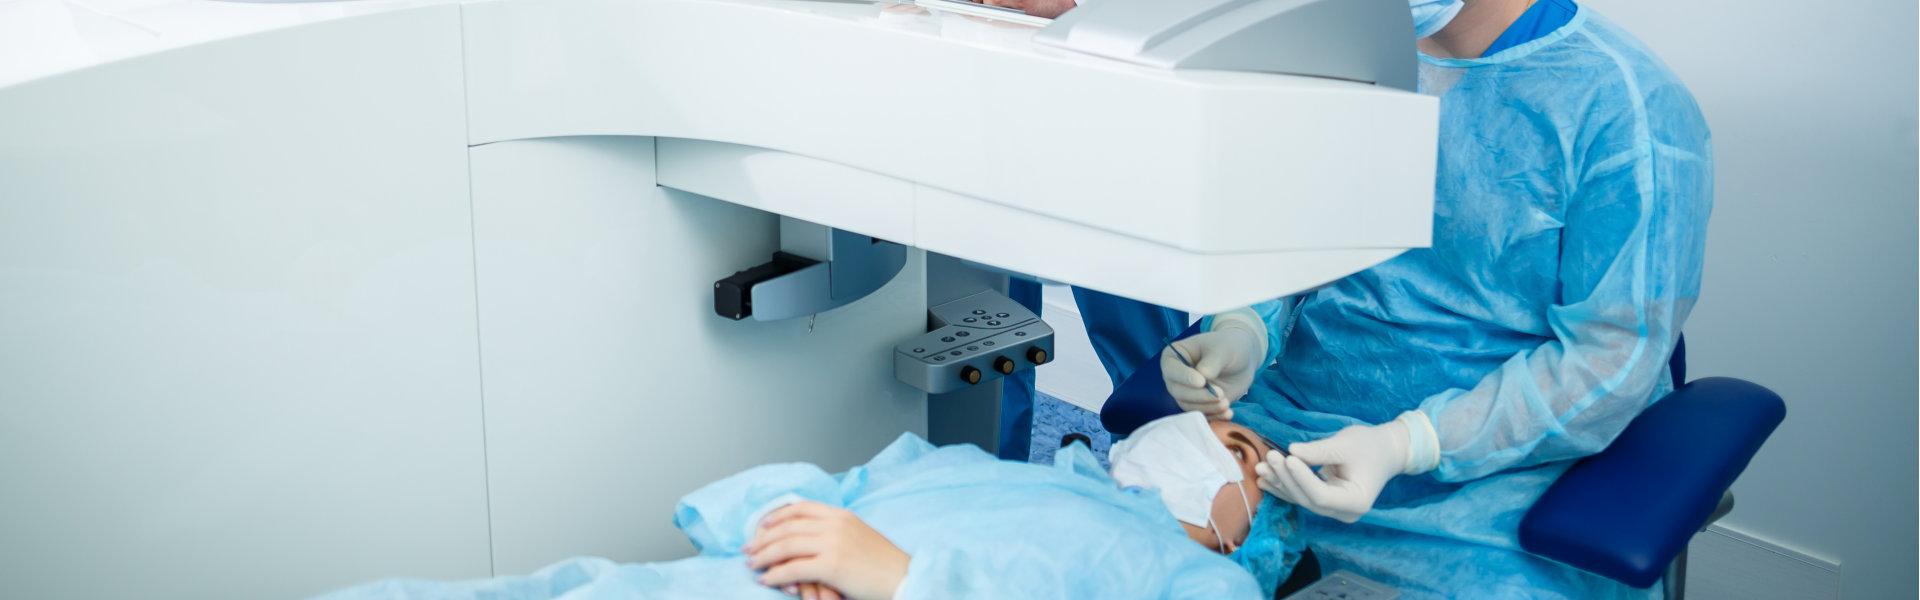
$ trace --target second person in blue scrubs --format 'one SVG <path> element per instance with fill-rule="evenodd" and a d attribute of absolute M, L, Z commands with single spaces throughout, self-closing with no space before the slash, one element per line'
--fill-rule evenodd
<path fill-rule="evenodd" d="M 1327 569 L 1348 569 L 1402 589 L 1405 598 L 1635 598 L 1654 594 L 1523 553 L 1517 545 L 1517 523 L 1534 501 L 1573 461 L 1604 449 L 1635 416 L 1674 387 L 1666 364 L 1699 291 L 1713 178 L 1709 129 L 1686 85 L 1643 44 L 1612 22 L 1567 0 L 1415 0 L 1416 23 L 1434 35 L 1421 41 L 1421 90 L 1441 100 L 1433 243 L 1306 295 L 1207 318 L 1202 333 L 1175 343 L 1199 368 L 1188 368 L 1166 352 L 1160 363 L 1168 391 L 1186 409 L 1226 418 L 1230 407 L 1203 388 L 1215 380 L 1232 395 L 1231 417 L 1289 447 L 1259 466 L 1260 486 L 1308 511 L 1303 536 Z"/>

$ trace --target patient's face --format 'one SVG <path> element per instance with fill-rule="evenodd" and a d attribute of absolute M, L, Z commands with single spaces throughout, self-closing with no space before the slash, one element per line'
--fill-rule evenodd
<path fill-rule="evenodd" d="M 1249 511 L 1258 508 L 1264 493 L 1257 487 L 1254 467 L 1266 454 L 1269 448 L 1262 438 L 1247 427 L 1227 421 L 1208 421 L 1215 435 L 1235 457 L 1241 466 L 1243 481 L 1225 484 L 1214 497 L 1211 516 L 1220 536 L 1215 535 L 1213 528 L 1182 523 L 1190 538 L 1206 547 L 1229 553 L 1244 543 L 1250 531 Z"/>

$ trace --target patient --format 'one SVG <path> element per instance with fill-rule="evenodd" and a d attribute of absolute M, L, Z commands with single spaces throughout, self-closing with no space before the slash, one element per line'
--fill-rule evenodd
<path fill-rule="evenodd" d="M 1147 423 L 1127 439 L 1116 443 L 1111 453 L 1112 475 L 1120 485 L 1155 489 L 1191 539 L 1222 554 L 1232 554 L 1250 536 L 1256 509 L 1267 497 L 1256 484 L 1255 465 L 1276 446 L 1246 426 L 1228 421 L 1211 421 L 1198 414 L 1175 414 Z"/>
<path fill-rule="evenodd" d="M 571 559 L 534 574 L 460 583 L 390 580 L 336 592 L 323 598 L 490 598 L 513 599 L 580 598 L 849 598 L 1268 598 L 1297 555 L 1266 530 L 1290 530 L 1293 511 L 1255 488 L 1252 464 L 1270 446 L 1252 431 L 1232 423 L 1187 422 L 1182 414 L 1151 423 L 1114 447 L 1114 476 L 1109 476 L 1082 445 L 1063 449 L 1052 466 L 1001 461 L 968 444 L 937 448 L 906 433 L 866 464 L 835 475 L 801 462 L 760 466 L 708 485 L 682 498 L 674 521 L 700 551 L 697 556 L 670 562 L 621 565 L 602 559 Z"/>

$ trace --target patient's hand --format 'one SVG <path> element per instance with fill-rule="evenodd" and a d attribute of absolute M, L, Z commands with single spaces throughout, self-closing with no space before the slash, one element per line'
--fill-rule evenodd
<path fill-rule="evenodd" d="M 811 582 L 788 586 L 787 593 L 791 595 L 796 595 L 805 600 L 843 600 L 843 596 L 839 594 L 837 590 L 824 584 Z"/>
<path fill-rule="evenodd" d="M 851 600 L 890 600 L 906 574 L 910 557 L 851 512 L 813 502 L 800 502 L 770 512 L 761 523 L 761 531 L 741 550 L 748 555 L 750 568 L 767 570 L 758 580 L 765 585 L 780 587 L 809 583 L 821 584 Z"/>

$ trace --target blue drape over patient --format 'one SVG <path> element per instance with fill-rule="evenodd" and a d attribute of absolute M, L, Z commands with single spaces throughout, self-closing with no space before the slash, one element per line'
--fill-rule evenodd
<path fill-rule="evenodd" d="M 645 598 L 650 599 L 791 598 L 755 583 L 738 548 L 747 541 L 753 522 L 769 508 L 795 496 L 849 509 L 912 557 L 908 574 L 895 598 L 1103 598 L 1227 599 L 1260 597 L 1257 584 L 1243 568 L 1190 540 L 1153 492 L 1120 489 L 1081 445 L 1062 449 L 1053 466 L 1000 461 L 975 447 L 965 445 L 936 448 L 912 434 L 905 434 L 866 464 L 836 475 L 809 464 L 795 463 L 758 466 L 684 496 L 673 518 L 699 550 L 699 556 L 671 562 L 621 565 L 602 559 L 573 559 L 532 574 L 461 583 L 389 580 L 329 594 L 325 600 L 376 598 L 459 598 L 511 600 Z"/>

